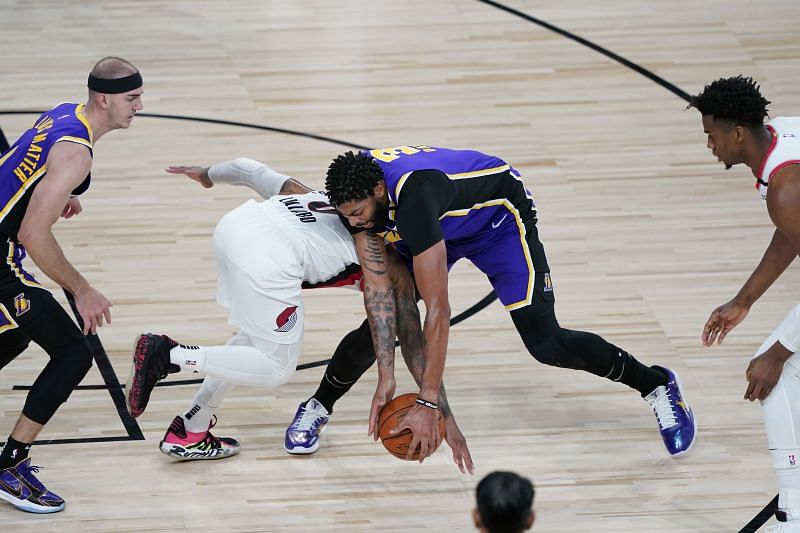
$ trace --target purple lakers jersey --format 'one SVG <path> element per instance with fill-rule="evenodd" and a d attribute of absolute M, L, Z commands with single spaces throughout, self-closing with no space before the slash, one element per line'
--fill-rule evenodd
<path fill-rule="evenodd" d="M 389 242 L 399 242 L 404 238 L 396 232 L 395 216 L 404 186 L 413 172 L 418 171 L 435 170 L 445 174 L 455 187 L 455 200 L 440 217 L 440 223 L 445 241 L 449 242 L 475 238 L 483 232 L 495 219 L 498 212 L 514 211 L 520 223 L 535 221 L 535 209 L 529 194 L 522 184 L 519 173 L 501 158 L 471 150 L 457 150 L 420 145 L 371 150 L 369 154 L 382 169 L 389 196 L 389 223 L 383 236 Z"/>
<path fill-rule="evenodd" d="M 0 234 L 7 239 L 15 240 L 33 190 L 47 171 L 47 158 L 52 146 L 59 142 L 72 142 L 86 146 L 92 152 L 92 131 L 83 113 L 83 105 L 71 103 L 62 103 L 41 115 L 30 129 L 23 133 L 19 138 L 0 159 Z M 87 176 L 80 186 L 73 191 L 73 195 L 81 194 L 88 188 L 91 176 Z"/>

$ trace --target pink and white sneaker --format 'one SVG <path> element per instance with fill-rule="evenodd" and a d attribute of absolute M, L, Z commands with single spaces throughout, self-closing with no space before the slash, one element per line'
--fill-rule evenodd
<path fill-rule="evenodd" d="M 209 426 L 209 430 L 201 433 L 193 433 L 186 431 L 183 418 L 177 415 L 173 421 L 160 444 L 160 452 L 180 460 L 199 460 L 220 459 L 237 454 L 240 450 L 240 445 L 238 441 L 229 437 L 216 437 L 209 431 L 216 423 L 216 416 Z"/>

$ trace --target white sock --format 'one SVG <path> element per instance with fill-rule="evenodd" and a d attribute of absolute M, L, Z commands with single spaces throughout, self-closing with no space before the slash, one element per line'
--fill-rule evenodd
<path fill-rule="evenodd" d="M 203 382 L 190 407 L 182 416 L 184 420 L 186 431 L 194 433 L 202 433 L 208 430 L 211 421 L 214 415 L 216 410 L 221 404 L 227 393 L 234 388 L 234 384 L 222 380 L 213 376 L 207 376 Z"/>

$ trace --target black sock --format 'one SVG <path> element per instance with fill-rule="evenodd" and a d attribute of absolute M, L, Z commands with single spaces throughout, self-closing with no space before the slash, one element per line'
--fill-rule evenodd
<path fill-rule="evenodd" d="M 9 436 L 8 440 L 0 453 L 0 470 L 15 466 L 28 457 L 31 444 L 17 441 Z"/>
<path fill-rule="evenodd" d="M 356 380 L 348 382 L 343 382 L 332 375 L 329 367 L 320 383 L 318 388 L 313 397 L 326 408 L 329 413 L 333 413 L 333 407 L 336 401 L 346 394 L 355 382 Z"/>
<path fill-rule="evenodd" d="M 668 381 L 666 375 L 656 369 L 642 364 L 631 355 L 623 350 L 617 349 L 618 353 L 613 363 L 612 369 L 608 377 L 613 380 L 623 383 L 637 390 L 643 397 L 648 395 L 659 386 L 666 385 Z"/>

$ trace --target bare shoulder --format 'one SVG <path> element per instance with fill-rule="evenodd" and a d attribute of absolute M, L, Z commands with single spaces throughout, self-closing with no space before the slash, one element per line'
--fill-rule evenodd
<path fill-rule="evenodd" d="M 771 219 L 782 232 L 789 234 L 800 234 L 800 164 L 792 164 L 783 168 L 770 178 L 769 190 L 767 198 L 767 206 Z"/>
<path fill-rule="evenodd" d="M 50 150 L 47 159 L 48 169 L 48 173 L 52 173 L 55 170 L 59 170 L 61 166 L 65 165 L 77 169 L 85 170 L 87 173 L 91 169 L 92 159 L 89 149 L 83 145 L 71 142 L 57 142 Z"/>

